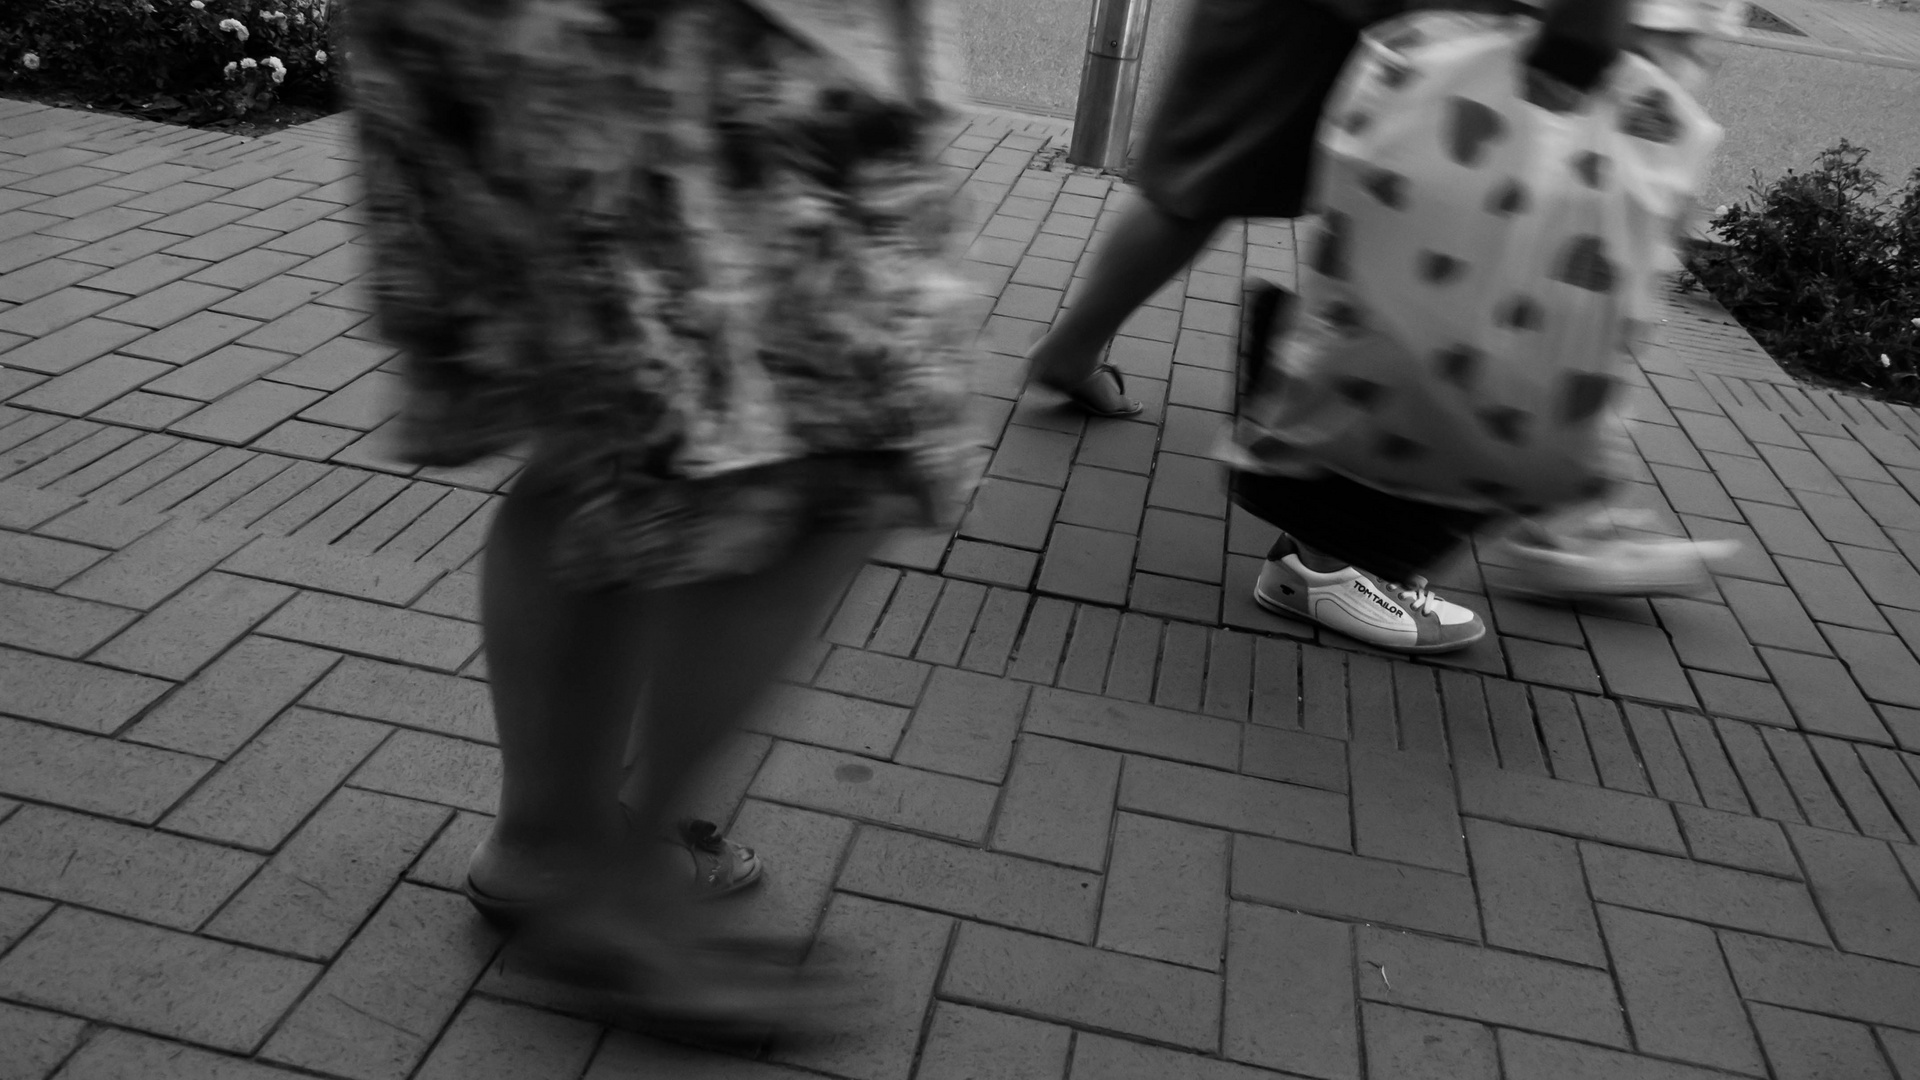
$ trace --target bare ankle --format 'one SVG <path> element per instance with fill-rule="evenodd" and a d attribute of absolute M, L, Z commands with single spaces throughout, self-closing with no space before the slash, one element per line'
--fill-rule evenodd
<path fill-rule="evenodd" d="M 496 827 L 476 847 L 468 861 L 468 877 L 487 891 L 501 895 L 528 896 L 545 895 L 564 889 L 577 887 L 582 880 L 595 874 L 608 860 L 611 845 L 583 843 L 580 837 L 529 837 Z"/>
<path fill-rule="evenodd" d="M 1059 338 L 1057 331 L 1041 339 L 1028 354 L 1029 378 L 1049 385 L 1071 385 L 1084 381 L 1092 376 L 1098 367 L 1103 342 L 1090 349 L 1079 347 L 1077 343 Z"/>

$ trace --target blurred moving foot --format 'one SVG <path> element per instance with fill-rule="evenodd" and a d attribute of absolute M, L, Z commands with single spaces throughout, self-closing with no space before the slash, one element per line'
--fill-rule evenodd
<path fill-rule="evenodd" d="M 753 849 L 730 840 L 710 820 L 690 819 L 676 823 L 671 836 L 661 838 L 663 843 L 681 850 L 690 898 L 697 901 L 717 899 L 746 889 L 762 879 L 765 865 Z M 511 932 L 527 921 L 565 901 L 558 895 L 523 896 L 503 896 L 477 883 L 471 869 L 462 889 L 474 908 L 499 930 Z"/>
<path fill-rule="evenodd" d="M 1686 540 L 1624 535 L 1622 528 L 1653 524 L 1652 515 L 1636 511 L 1603 511 L 1566 524 L 1527 522 L 1516 533 L 1500 542 L 1508 571 L 1488 576 L 1489 585 L 1519 596 L 1555 600 L 1687 594 L 1709 585 L 1713 569 L 1739 554 L 1741 544 L 1732 540 Z"/>

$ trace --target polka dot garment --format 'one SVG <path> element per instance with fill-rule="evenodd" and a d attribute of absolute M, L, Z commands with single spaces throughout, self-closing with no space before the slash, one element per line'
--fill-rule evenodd
<path fill-rule="evenodd" d="M 1480 511 L 1534 513 L 1591 497 L 1609 474 L 1610 407 L 1627 350 L 1652 310 L 1653 286 L 1681 215 L 1722 132 L 1673 78 L 1643 58 L 1624 54 L 1593 94 L 1581 94 L 1527 69 L 1522 60 L 1538 24 L 1532 20 L 1421 12 L 1370 31 L 1328 104 L 1315 189 L 1320 216 L 1303 234 L 1299 319 L 1277 351 L 1279 378 L 1245 402 L 1228 460 L 1238 467 L 1299 477 L 1334 471 L 1401 497 Z"/>

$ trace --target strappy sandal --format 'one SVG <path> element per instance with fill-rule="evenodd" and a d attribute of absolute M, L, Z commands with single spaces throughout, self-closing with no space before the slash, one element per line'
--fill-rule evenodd
<path fill-rule="evenodd" d="M 1144 409 L 1144 404 L 1127 398 L 1123 374 L 1118 367 L 1109 362 L 1103 362 L 1089 375 L 1077 381 L 1061 382 L 1043 378 L 1039 380 L 1042 384 L 1065 394 L 1071 403 L 1093 416 L 1104 418 L 1121 418 L 1139 415 Z M 1125 404 L 1116 409 L 1103 408 L 1088 390 L 1091 383 L 1105 376 L 1111 376 L 1117 391 Z"/>
<path fill-rule="evenodd" d="M 713 822 L 690 818 L 677 824 L 674 834 L 661 841 L 681 848 L 690 859 L 690 884 L 696 900 L 711 900 L 736 893 L 758 882 L 763 875 L 764 865 L 754 850 L 727 839 Z M 537 913 L 552 906 L 551 898 L 507 899 L 484 892 L 469 876 L 464 882 L 463 891 L 469 901 L 486 920 L 501 930 L 511 932 Z"/>
<path fill-rule="evenodd" d="M 729 840 L 712 821 L 689 819 L 679 823 L 671 840 L 684 850 L 691 862 L 695 892 L 699 899 L 714 899 L 736 893 L 757 883 L 763 875 L 763 864 L 753 849 Z"/>

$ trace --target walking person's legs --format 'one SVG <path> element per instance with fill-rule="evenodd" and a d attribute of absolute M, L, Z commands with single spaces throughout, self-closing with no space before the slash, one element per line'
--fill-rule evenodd
<path fill-rule="evenodd" d="M 1032 379 L 1060 389 L 1089 411 L 1099 415 L 1127 415 L 1141 410 L 1125 396 L 1122 382 L 1101 365 L 1101 355 L 1127 318 L 1200 252 L 1225 219 L 1217 217 L 1193 220 L 1177 217 L 1142 197 L 1125 212 L 1094 259 L 1088 275 L 1054 325 L 1028 355 Z"/>
<path fill-rule="evenodd" d="M 758 707 L 830 603 L 874 547 L 873 535 L 822 533 L 800 543 L 786 561 L 752 574 L 660 589 L 630 587 L 590 592 L 567 591 L 548 572 L 553 543 L 570 505 L 534 468 L 510 495 L 495 521 L 482 574 L 482 621 L 503 764 L 499 814 L 469 866 L 469 894 L 481 910 L 521 936 L 523 944 L 560 974 L 627 995 L 645 1010 L 667 1009 L 699 1017 L 757 1016 L 792 1008 L 791 986 L 765 978 L 771 954 L 715 952 L 700 928 L 680 858 L 656 840 L 714 752 Z M 640 716 L 639 797 L 623 808 L 624 763 L 636 713 Z"/>
<path fill-rule="evenodd" d="M 559 895 L 629 842 L 629 826 L 617 797 L 623 778 L 624 751 L 646 676 L 647 596 L 633 587 L 580 593 L 561 589 L 548 572 L 555 537 L 570 505 L 535 464 L 510 491 L 494 521 L 485 550 L 481 581 L 481 625 L 502 759 L 500 807 L 490 835 L 473 857 L 473 885 L 498 899 L 541 900 Z"/>
<path fill-rule="evenodd" d="M 914 0 L 809 29 L 770 19 L 750 4 L 615 4 L 592 20 L 567 5 L 475 4 L 468 0 L 355 0 L 353 34 L 379 327 L 406 356 L 402 455 L 413 464 L 455 468 L 522 444 L 539 450 L 496 517 L 482 573 L 481 618 L 503 765 L 497 818 L 470 860 L 466 892 L 480 913 L 514 934 L 507 963 L 594 991 L 623 1019 L 692 1021 L 733 1031 L 832 1007 L 796 973 L 797 948 L 703 931 L 724 905 L 695 906 L 684 854 L 657 840 L 721 743 L 757 707 L 885 527 L 952 527 L 975 475 L 957 297 L 944 284 L 954 226 L 932 157 L 960 100 L 950 42 Z M 639 750 L 637 789 L 621 801 L 633 749 Z"/>
<path fill-rule="evenodd" d="M 1129 316 L 1201 251 L 1224 222 L 1241 217 L 1297 218 L 1304 210 L 1313 140 L 1323 104 L 1358 38 L 1358 28 L 1316 0 L 1195 0 L 1173 64 L 1165 97 L 1158 105 L 1129 178 L 1139 186 L 1141 199 L 1123 215 L 1095 257 L 1086 281 L 1046 336 L 1029 352 L 1030 378 L 1065 392 L 1074 403 L 1096 416 L 1125 416 L 1141 411 L 1127 396 L 1118 369 L 1102 364 L 1102 353 Z"/>

